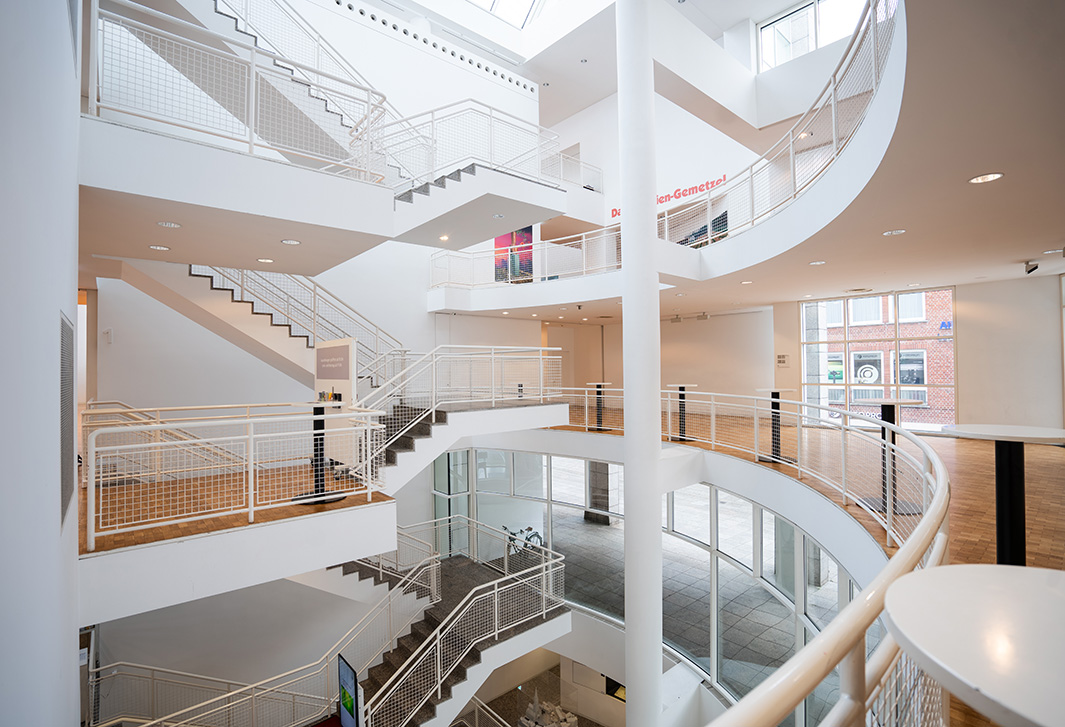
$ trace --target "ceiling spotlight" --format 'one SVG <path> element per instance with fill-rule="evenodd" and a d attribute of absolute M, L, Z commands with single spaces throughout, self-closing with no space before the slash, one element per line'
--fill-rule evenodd
<path fill-rule="evenodd" d="M 826 261 L 820 260 L 816 261 L 811 261 L 808 265 L 814 266 L 818 266 L 826 264 Z"/>
<path fill-rule="evenodd" d="M 563 310 L 564 311 L 569 309 L 566 307 L 560 307 L 559 310 Z"/>
<path fill-rule="evenodd" d="M 893 230 L 889 230 L 882 233 L 883 236 L 895 236 L 904 234 L 907 231 L 904 229 L 897 229 Z"/>
<path fill-rule="evenodd" d="M 1005 174 L 996 172 L 975 176 L 967 181 L 971 184 L 981 184 L 994 181 L 1002 178 Z"/>
<path fill-rule="evenodd" d="M 920 283 L 911 283 L 906 287 L 912 287 L 910 288 L 919 287 L 920 285 Z"/>
<path fill-rule="evenodd" d="M 504 217 L 504 215 L 500 213 L 495 213 L 497 214 L 493 214 L 493 218 L 498 219 L 503 219 Z"/>
<path fill-rule="evenodd" d="M 1052 250 L 1047 250 L 1042 253 L 1044 254 L 1059 254 L 1063 253 L 1063 249 L 1054 249 Z"/>
<path fill-rule="evenodd" d="M 748 285 L 753 284 L 753 281 L 748 280 L 746 281 L 741 281 L 741 285 Z"/>
<path fill-rule="evenodd" d="M 168 251 L 172 248 L 166 246 L 160 245 L 149 245 L 150 249 L 158 251 Z"/>
<path fill-rule="evenodd" d="M 301 244 L 301 241 L 294 239 L 284 239 L 280 241 L 282 244 L 290 246 L 297 246 Z"/>
<path fill-rule="evenodd" d="M 812 296 L 812 294 L 806 294 L 802 297 L 805 298 L 811 298 Z"/>
<path fill-rule="evenodd" d="M 509 315 L 509 311 L 504 311 L 503 310 L 502 315 Z"/>
<path fill-rule="evenodd" d="M 449 236 L 447 235 L 443 235 L 439 237 L 440 242 L 441 241 L 443 241 L 445 242 L 449 240 Z"/>
<path fill-rule="evenodd" d="M 590 319 L 586 318 L 582 318 L 582 321 L 587 321 Z"/>
<path fill-rule="evenodd" d="M 684 297 L 685 294 L 683 293 L 675 293 L 676 297 Z"/>
<path fill-rule="evenodd" d="M 1039 263 L 1033 261 L 1029 261 L 1025 263 L 1025 274 L 1029 275 L 1037 271 L 1039 267 Z"/>
<path fill-rule="evenodd" d="M 558 316 L 558 319 L 564 319 L 564 316 Z"/>
<path fill-rule="evenodd" d="M 678 323 L 682 322 L 681 316 L 677 315 L 673 317 L 670 320 L 671 323 Z"/>
<path fill-rule="evenodd" d="M 256 260 L 260 263 L 264 263 L 268 264 L 274 262 L 274 260 L 270 258 L 259 258 Z"/>
<path fill-rule="evenodd" d="M 696 316 L 696 320 L 707 320 L 708 318 L 708 314 L 704 312 Z"/>
<path fill-rule="evenodd" d="M 813 135 L 812 132 L 807 131 L 803 131 L 798 135 L 798 139 L 804 139 L 809 137 Z"/>
<path fill-rule="evenodd" d="M 580 60 L 580 63 L 585 64 L 588 62 L 588 59 L 585 58 Z"/>
<path fill-rule="evenodd" d="M 541 85 L 543 87 L 549 87 L 551 83 L 547 82 L 542 82 Z"/>
<path fill-rule="evenodd" d="M 530 315 L 532 315 L 532 317 L 538 317 L 538 314 L 534 313 Z"/>
<path fill-rule="evenodd" d="M 181 224 L 175 222 L 169 221 L 161 221 L 157 222 L 158 226 L 169 229 L 177 229 L 181 227 Z"/>

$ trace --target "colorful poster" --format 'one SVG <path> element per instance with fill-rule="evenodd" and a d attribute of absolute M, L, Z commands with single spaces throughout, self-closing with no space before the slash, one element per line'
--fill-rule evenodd
<path fill-rule="evenodd" d="M 533 273 L 532 256 L 532 243 L 533 231 L 531 226 L 495 238 L 495 282 L 501 282 L 522 283 L 531 281 Z"/>

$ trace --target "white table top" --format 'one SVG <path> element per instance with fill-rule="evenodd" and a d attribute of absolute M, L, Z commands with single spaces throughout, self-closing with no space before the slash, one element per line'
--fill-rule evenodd
<path fill-rule="evenodd" d="M 696 384 L 666 384 L 667 387 L 679 387 L 696 388 L 699 386 Z"/>
<path fill-rule="evenodd" d="M 608 386 L 612 385 L 612 382 L 588 382 L 587 381 L 586 386 Z"/>
<path fill-rule="evenodd" d="M 791 388 L 758 388 L 754 390 L 759 393 L 766 392 L 777 392 L 781 393 L 788 392 L 795 392 L 799 389 Z"/>
<path fill-rule="evenodd" d="M 1047 727 L 1065 725 L 1065 712 L 1061 702 L 1065 657 L 1065 571 L 997 565 L 948 565 L 907 574 L 891 585 L 886 595 L 884 618 L 888 629 L 904 651 L 941 685 L 995 722 L 1010 727 L 1015 725 Z"/>
<path fill-rule="evenodd" d="M 855 400 L 850 403 L 857 405 L 878 405 L 882 406 L 886 405 L 903 406 L 921 406 L 926 405 L 924 401 L 913 399 L 883 398 L 874 398 L 870 399 L 865 399 Z"/>
<path fill-rule="evenodd" d="M 1052 444 L 1060 444 L 1065 443 L 1065 429 L 1014 425 L 976 424 L 950 425 L 942 427 L 942 434 L 962 438 Z"/>

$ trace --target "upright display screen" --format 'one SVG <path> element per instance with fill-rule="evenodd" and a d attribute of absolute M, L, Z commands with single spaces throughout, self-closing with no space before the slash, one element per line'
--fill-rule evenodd
<path fill-rule="evenodd" d="M 360 727 L 363 723 L 362 717 L 363 703 L 362 688 L 358 685 L 356 672 L 343 657 L 338 654 L 339 711 L 341 727 Z"/>

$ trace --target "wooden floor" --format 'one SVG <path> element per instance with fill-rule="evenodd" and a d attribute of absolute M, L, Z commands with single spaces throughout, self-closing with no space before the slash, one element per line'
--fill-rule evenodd
<path fill-rule="evenodd" d="M 949 562 L 953 564 L 975 563 L 992 564 L 996 561 L 995 532 L 995 476 L 994 443 L 929 435 L 921 437 L 939 456 L 948 470 L 951 485 L 949 548 Z M 1025 449 L 1027 566 L 1065 570 L 1065 448 L 1053 446 L 1027 445 Z M 983 727 L 994 723 L 971 709 L 955 697 L 951 699 L 951 727 Z M 874 536 L 887 553 L 892 554 L 894 549 L 885 547 L 884 530 L 860 507 L 850 503 L 845 509 Z M 806 477 L 803 482 L 839 504 L 840 495 L 815 480 Z M 620 413 L 611 409 L 608 419 L 616 427 L 621 426 Z M 795 468 L 774 464 L 766 465 L 793 476 Z M 555 428 L 573 431 L 585 431 L 584 427 L 567 426 Z M 710 448 L 700 442 L 691 442 L 692 447 Z M 751 455 L 729 452 L 742 458 L 753 459 Z M 623 434 L 619 428 L 610 434 Z M 784 432 L 786 448 L 788 434 Z"/>

